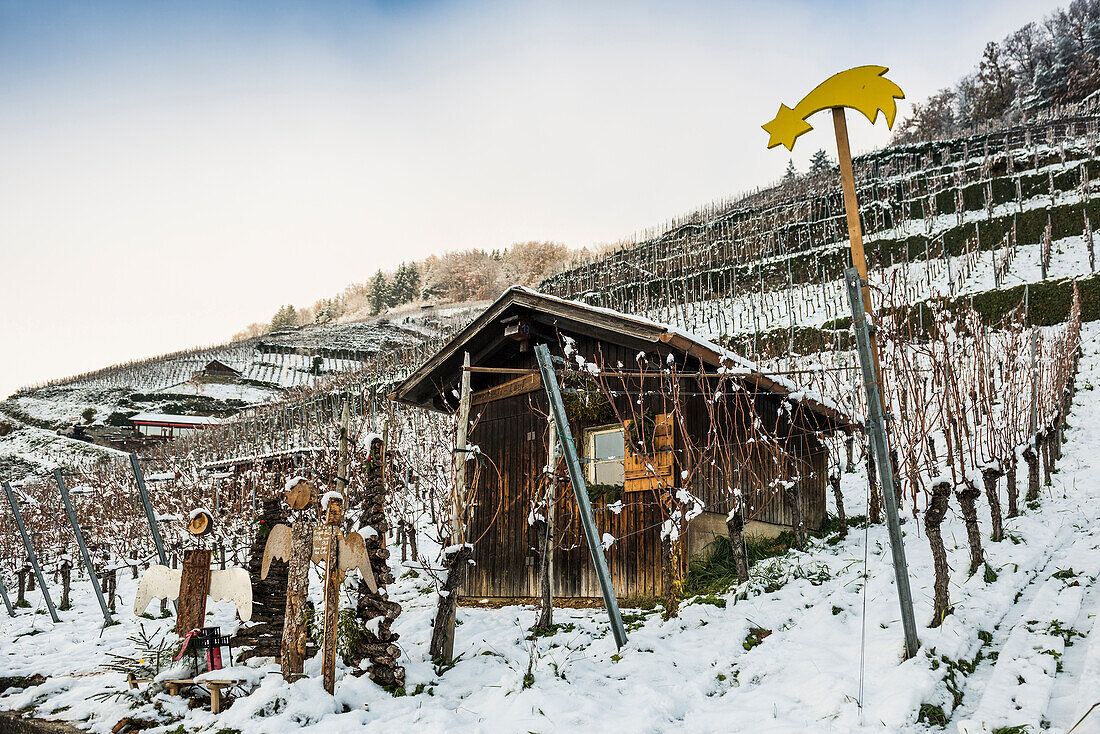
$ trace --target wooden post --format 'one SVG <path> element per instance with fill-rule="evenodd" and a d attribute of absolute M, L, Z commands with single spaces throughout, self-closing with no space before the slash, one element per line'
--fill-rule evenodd
<path fill-rule="evenodd" d="M 25 528 L 17 500 L 9 483 L 4 480 L 3 487 L 12 510 L 14 518 L 26 549 L 28 558 L 35 575 L 37 577 L 42 594 L 52 620 L 55 623 L 60 621 L 47 587 L 30 538 Z"/>
<path fill-rule="evenodd" d="M 213 683 L 209 683 L 207 686 L 210 693 L 211 701 L 211 713 L 216 714 L 220 713 L 221 709 L 221 684 Z"/>
<path fill-rule="evenodd" d="M 285 615 L 281 647 L 281 671 L 285 680 L 292 681 L 302 674 L 305 648 L 308 637 L 308 628 L 306 615 L 308 595 L 308 575 L 313 543 L 313 523 L 300 520 L 291 525 L 292 542 L 288 567 Z"/>
<path fill-rule="evenodd" d="M 324 524 L 319 528 L 325 565 L 323 591 L 325 601 L 322 654 L 322 671 L 324 688 L 330 695 L 334 693 L 335 677 L 335 662 L 339 616 L 339 593 L 344 575 L 339 566 L 339 545 L 337 537 L 338 526 L 343 516 L 343 493 L 347 485 L 346 481 L 348 448 L 349 404 L 345 399 L 341 419 L 336 488 L 341 494 L 341 499 L 331 499 L 325 510 Z"/>
<path fill-rule="evenodd" d="M 338 566 L 338 551 L 339 545 L 336 535 L 336 525 L 326 523 L 320 529 L 324 539 L 325 553 L 324 592 L 324 625 L 322 653 L 322 671 L 324 688 L 330 695 L 334 693 L 335 677 L 335 662 L 339 613 L 339 592 L 343 575 Z"/>
<path fill-rule="evenodd" d="M 30 606 L 25 598 L 26 588 L 26 582 L 28 569 L 25 565 L 16 570 L 17 582 L 17 597 L 16 606 L 21 608 Z"/>
<path fill-rule="evenodd" d="M 471 372 L 466 368 L 470 367 L 470 355 L 467 351 L 464 355 L 464 368 L 461 380 L 460 402 L 457 420 L 454 458 L 455 482 L 452 500 L 452 512 L 451 541 L 453 545 L 463 544 L 465 537 L 465 510 L 467 447 L 469 415 L 471 402 Z"/>
<path fill-rule="evenodd" d="M 60 608 L 63 611 L 71 608 L 70 592 L 71 588 L 71 580 L 72 562 L 65 558 L 60 568 L 60 572 L 62 585 L 62 594 Z"/>
<path fill-rule="evenodd" d="M 339 435 L 337 475 L 334 489 L 342 494 L 344 493 L 347 483 L 346 475 L 348 450 L 348 431 L 350 419 L 348 402 L 345 398 L 342 409 Z"/>
<path fill-rule="evenodd" d="M 547 468 L 549 479 L 547 486 L 545 513 L 545 533 L 541 557 L 539 587 L 542 600 L 542 606 L 538 626 L 546 628 L 552 625 L 553 608 L 554 556 L 554 541 L 555 509 L 557 482 L 556 476 L 557 460 L 556 444 L 557 435 L 555 422 L 548 423 L 548 445 Z"/>
<path fill-rule="evenodd" d="M 867 270 L 857 198 L 854 180 L 854 175 L 844 107 L 835 107 L 832 111 L 845 209 L 849 235 L 852 264 L 858 272 L 861 284 L 863 305 L 867 313 L 873 317 L 874 313 L 867 277 Z M 882 378 L 879 351 L 875 334 L 871 332 L 870 336 L 872 356 L 876 378 L 883 389 L 885 396 L 886 385 Z"/>
<path fill-rule="evenodd" d="M 202 629 L 205 625 L 206 607 L 209 590 L 212 552 L 208 549 L 191 549 L 184 552 L 180 581 L 179 598 L 176 629 L 177 636 L 184 637 L 193 629 Z"/>
<path fill-rule="evenodd" d="M 455 481 L 452 493 L 451 524 L 451 546 L 462 546 L 465 542 L 465 501 L 467 478 L 466 471 L 469 417 L 471 401 L 470 353 L 465 351 L 464 356 L 459 408 L 457 418 L 455 445 L 453 457 Z M 444 625 L 441 640 L 440 659 L 447 662 L 453 659 L 457 602 L 457 593 L 462 589 L 455 588 L 442 597 L 439 603 L 445 607 L 437 617 Z M 447 559 L 448 576 L 454 572 L 454 566 L 458 563 L 465 563 L 469 554 L 453 553 Z M 462 569 L 462 578 L 465 579 L 465 569 Z"/>

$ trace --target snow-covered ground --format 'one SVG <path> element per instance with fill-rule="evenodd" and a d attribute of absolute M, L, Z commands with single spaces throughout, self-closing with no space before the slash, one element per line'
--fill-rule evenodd
<path fill-rule="evenodd" d="M 249 384 L 189 381 L 166 387 L 158 392 L 170 395 L 191 395 L 202 396 L 217 400 L 227 401 L 232 400 L 242 401 L 249 404 L 259 404 L 276 399 L 281 393 L 279 389 L 261 387 Z"/>
<path fill-rule="evenodd" d="M 560 732 L 797 732 L 936 732 L 939 728 L 917 720 L 941 712 L 950 717 L 949 730 L 984 733 L 1016 725 L 1065 733 L 1100 697 L 1100 601 L 1094 586 L 1100 571 L 1100 479 L 1100 323 L 1083 328 L 1084 354 L 1063 458 L 1037 506 L 1006 522 L 1006 540 L 985 545 L 990 571 L 967 577 L 966 533 L 954 503 L 943 530 L 953 571 L 950 590 L 954 611 L 937 630 L 925 626 L 932 615 L 930 551 L 918 521 L 903 524 L 922 646 L 917 657 L 903 662 L 902 633 L 885 528 L 853 529 L 846 540 L 816 540 L 808 550 L 755 565 L 748 592 L 686 601 L 678 617 L 664 623 L 657 611 L 625 610 L 630 640 L 617 651 L 602 610 L 556 609 L 557 635 L 527 640 L 536 612 L 530 607 L 459 608 L 455 667 L 439 672 L 426 657 L 436 594 L 424 575 L 402 577 L 389 592 L 405 609 L 396 624 L 408 677 L 405 696 L 396 697 L 340 668 L 334 698 L 323 693 L 317 657 L 306 663 L 307 678 L 287 685 L 270 659 L 251 661 L 259 686 L 217 716 L 160 693 L 146 704 L 128 690 L 121 674 L 104 670 L 108 653 L 133 653 L 129 637 L 138 628 L 166 630 L 172 621 L 136 619 L 128 609 L 136 582 L 120 578 L 119 625 L 100 630 L 102 619 L 86 580 L 74 580 L 74 607 L 54 626 L 44 614 L 24 610 L 14 619 L 0 618 L 0 676 L 48 674 L 46 684 L 0 695 L 0 708 L 28 710 L 106 733 L 124 715 L 162 720 L 162 731 L 235 730 L 268 734 L 287 731 Z M 844 477 L 850 512 L 861 511 L 862 475 Z M 232 628 L 232 606 L 213 603 L 211 622 Z M 1094 712 L 1075 732 L 1100 732 L 1100 714 Z M 988 514 L 982 513 L 983 535 L 988 538 Z M 37 591 L 28 596 L 43 612 Z M 117 691 L 116 698 L 91 697 Z"/>
<path fill-rule="evenodd" d="M 105 446 L 101 446 L 59 435 L 52 431 L 29 426 L 20 426 L 0 439 L 0 470 L 5 480 L 14 480 L 30 474 L 45 474 L 59 467 L 74 467 L 107 459 L 118 459 L 127 456 L 124 452 Z M 16 464 L 24 467 L 24 471 L 16 471 Z"/>

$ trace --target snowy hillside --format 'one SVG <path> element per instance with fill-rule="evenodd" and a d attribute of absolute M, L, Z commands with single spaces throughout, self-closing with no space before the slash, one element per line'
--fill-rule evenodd
<path fill-rule="evenodd" d="M 257 339 L 179 353 L 105 369 L 42 386 L 23 389 L 0 402 L 0 416 L 14 431 L 0 434 L 0 476 L 13 481 L 58 467 L 82 465 L 110 455 L 112 450 L 57 436 L 54 431 L 77 425 L 126 427 L 128 417 L 141 412 L 192 415 L 232 416 L 243 408 L 280 401 L 291 388 L 313 388 L 340 376 L 377 368 L 401 369 L 401 355 L 437 342 L 473 317 L 482 307 L 478 304 L 405 314 L 396 319 L 334 325 L 317 325 L 276 332 Z M 214 359 L 241 372 L 239 381 L 212 382 L 192 378 Z"/>
<path fill-rule="evenodd" d="M 30 609 L 0 621 L 0 676 L 48 675 L 46 682 L 22 690 L 16 683 L 0 697 L 0 706 L 107 732 L 125 715 L 159 724 L 159 731 L 234 730 L 267 734 L 286 731 L 636 731 L 659 732 L 930 731 L 991 732 L 1014 725 L 1065 733 L 1100 696 L 1100 598 L 1092 591 L 1100 571 L 1100 481 L 1095 460 L 1100 451 L 1100 325 L 1089 324 L 1082 333 L 1084 349 L 1064 452 L 1050 486 L 1019 517 L 1006 521 L 1006 540 L 987 544 L 987 569 L 968 576 L 965 530 L 953 507 L 943 527 L 950 559 L 953 612 L 937 630 L 924 626 L 932 616 L 930 554 L 921 525 L 911 518 L 903 525 L 922 643 L 919 656 L 905 662 L 885 528 L 856 521 L 843 541 L 834 532 L 813 541 L 806 552 L 791 551 L 754 564 L 747 586 L 686 599 L 679 616 L 663 623 L 658 609 L 625 609 L 630 642 L 616 651 L 602 609 L 557 609 L 553 636 L 531 637 L 536 609 L 460 607 L 455 666 L 442 671 L 426 658 L 435 594 L 416 563 L 398 564 L 390 596 L 404 607 L 397 623 L 408 680 L 402 696 L 396 697 L 341 667 L 334 698 L 321 690 L 317 657 L 306 664 L 306 679 L 287 685 L 270 660 L 252 660 L 244 674 L 248 690 L 217 718 L 202 708 L 189 710 L 184 699 L 128 690 L 122 674 L 108 670 L 109 654 L 134 655 L 133 633 L 167 630 L 170 620 L 136 619 L 129 609 L 135 582 L 120 579 L 119 625 L 100 631 L 102 620 L 85 579 L 74 579 L 74 606 L 57 625 Z M 864 476 L 844 474 L 849 517 L 863 511 Z M 212 622 L 232 628 L 232 606 L 215 603 Z M 1100 731 L 1094 714 L 1076 732 Z M 27 593 L 34 609 L 43 610 L 38 592 Z M 981 517 L 982 533 L 989 533 L 988 516 Z"/>

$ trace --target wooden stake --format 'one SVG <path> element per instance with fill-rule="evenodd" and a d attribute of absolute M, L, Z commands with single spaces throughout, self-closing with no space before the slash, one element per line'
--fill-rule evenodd
<path fill-rule="evenodd" d="M 465 508 L 467 448 L 469 415 L 471 402 L 471 385 L 470 356 L 468 351 L 464 355 L 464 361 L 461 385 L 460 402 L 457 419 L 454 459 L 455 479 L 452 501 L 451 541 L 453 545 L 463 544 L 465 537 Z"/>
<path fill-rule="evenodd" d="M 324 618 L 324 632 L 322 652 L 322 671 L 324 688 L 330 694 L 334 694 L 335 676 L 335 664 L 339 611 L 339 593 L 343 575 L 338 566 L 338 553 L 337 528 L 333 525 L 327 524 L 321 528 L 327 550 L 325 557 L 324 592 L 325 605 Z"/>
<path fill-rule="evenodd" d="M 542 600 L 542 606 L 538 626 L 545 628 L 552 624 L 553 604 L 554 565 L 553 561 L 556 489 L 557 489 L 556 472 L 557 461 L 556 450 L 557 435 L 555 422 L 549 422 L 548 427 L 548 446 L 547 469 L 549 473 L 549 480 L 547 486 L 545 513 L 545 531 L 541 556 L 539 587 Z"/>
<path fill-rule="evenodd" d="M 325 600 L 322 657 L 322 671 L 324 688 L 330 695 L 334 693 L 335 677 L 335 662 L 339 613 L 339 593 L 344 575 L 339 566 L 339 543 L 337 537 L 338 525 L 343 515 L 342 507 L 343 499 L 330 501 L 342 503 L 339 508 L 324 508 L 326 515 L 324 524 L 320 529 L 323 546 L 325 563 L 323 590 Z M 348 452 L 349 402 L 345 399 L 341 419 L 336 488 L 343 496 L 347 484 L 346 479 Z"/>
<path fill-rule="evenodd" d="M 459 409 L 457 419 L 454 456 L 455 482 L 452 495 L 451 540 L 452 546 L 459 546 L 465 543 L 465 499 L 467 479 L 466 472 L 469 415 L 471 402 L 471 386 L 470 355 L 467 351 L 464 356 Z M 456 595 L 461 590 L 456 588 L 440 599 L 440 604 L 446 605 L 445 613 L 436 616 L 444 626 L 439 658 L 449 663 L 453 658 L 457 601 Z M 455 563 L 465 563 L 466 554 L 452 554 L 451 560 Z M 454 572 L 453 564 L 448 564 L 449 574 Z M 463 569 L 462 578 L 466 577 Z"/>
<path fill-rule="evenodd" d="M 854 180 L 854 173 L 844 107 L 837 107 L 832 110 L 844 202 L 849 235 L 852 264 L 856 269 L 860 278 L 863 301 L 866 313 L 874 317 L 874 312 L 867 280 L 868 276 L 857 197 Z M 873 330 L 870 335 L 872 356 L 877 380 L 882 387 L 882 396 L 886 394 L 886 385 L 883 380 L 877 338 Z"/>

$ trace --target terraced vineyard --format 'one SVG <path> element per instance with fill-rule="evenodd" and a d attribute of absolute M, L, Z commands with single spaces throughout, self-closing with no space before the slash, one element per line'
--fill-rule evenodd
<path fill-rule="evenodd" d="M 996 289 L 1093 273 L 1096 265 L 1093 230 L 1100 217 L 1100 163 L 1097 159 L 1099 117 L 1079 117 L 923 145 L 893 147 L 857 158 L 855 166 L 869 266 L 880 308 L 888 285 L 891 299 L 912 303 L 931 297 L 973 295 Z M 846 314 L 840 277 L 849 260 L 845 214 L 835 175 L 805 178 L 699 210 L 610 255 L 550 277 L 539 286 L 543 291 L 672 323 L 699 334 L 735 342 L 741 350 L 766 361 L 770 355 L 789 352 L 790 342 L 773 332 L 784 331 L 793 339 L 801 330 L 825 327 Z M 1041 324 L 1060 322 L 1069 310 L 1064 288 L 1059 308 L 1034 302 L 1029 314 Z M 1003 303 L 986 309 L 991 314 L 1007 310 Z M 1086 320 L 1100 315 L 1086 303 Z M 986 302 L 975 296 L 976 307 Z"/>

